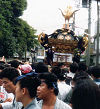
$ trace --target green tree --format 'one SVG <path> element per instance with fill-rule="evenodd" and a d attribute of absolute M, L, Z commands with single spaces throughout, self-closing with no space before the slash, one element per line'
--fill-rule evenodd
<path fill-rule="evenodd" d="M 27 51 L 25 50 L 30 51 L 30 49 L 34 47 L 34 44 L 36 44 L 36 38 L 35 40 L 36 36 L 37 35 L 33 35 L 35 34 L 36 30 L 35 30 L 31 27 L 24 21 L 21 19 L 18 18 L 14 20 L 14 24 L 12 25 L 13 29 L 13 37 L 17 38 L 16 39 L 16 46 L 17 44 L 16 49 L 16 54 L 17 52 L 20 57 L 24 55 L 23 54 Z"/>
<path fill-rule="evenodd" d="M 2 15 L 0 13 L 0 56 L 4 56 L 3 55 L 6 57 L 13 56 L 15 44 L 15 38 L 10 35 L 12 35 L 11 26 L 7 21 L 6 23 L 6 21 Z"/>
<path fill-rule="evenodd" d="M 35 35 L 34 35 L 36 31 L 37 30 L 35 30 L 27 24 L 28 23 L 19 18 L 23 13 L 23 12 L 27 7 L 27 1 L 25 0 L 0 0 L 0 56 L 11 57 L 16 53 L 21 57 L 22 57 L 26 50 L 30 50 L 34 45 L 36 42 L 35 36 L 36 37 Z"/>
<path fill-rule="evenodd" d="M 5 17 L 7 21 L 14 18 L 17 17 L 21 16 L 22 15 L 24 10 L 26 9 L 27 5 L 27 0 L 0 0 L 0 13 L 3 14 L 1 15 Z M 9 20 L 7 20 L 7 19 L 8 19 Z"/>

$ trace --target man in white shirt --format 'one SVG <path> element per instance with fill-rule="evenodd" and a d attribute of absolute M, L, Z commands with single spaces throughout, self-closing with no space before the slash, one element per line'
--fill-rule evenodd
<path fill-rule="evenodd" d="M 13 95 L 15 95 L 16 84 L 15 86 L 14 82 L 15 80 L 19 75 L 20 77 L 20 75 L 17 69 L 10 67 L 6 68 L 0 73 L 0 75 L 1 80 L 2 78 L 3 86 L 8 93 L 13 93 Z M 22 104 L 18 102 L 16 102 L 15 97 L 14 98 L 12 102 L 8 102 L 7 104 L 7 102 L 2 104 L 2 102 L 0 105 L 0 109 L 21 109 L 22 108 Z"/>
<path fill-rule="evenodd" d="M 65 70 L 58 67 L 54 67 L 52 70 L 52 74 L 53 73 L 57 76 L 58 80 L 57 82 L 59 91 L 58 96 L 59 99 L 63 101 L 64 101 L 67 95 L 71 89 L 71 85 L 70 87 L 67 83 L 66 85 L 65 79 L 66 81 L 66 77 L 67 75 Z"/>
<path fill-rule="evenodd" d="M 44 100 L 39 102 L 41 104 L 39 104 L 41 108 L 42 109 L 71 109 L 71 107 L 67 104 L 57 98 L 58 92 L 57 82 L 57 78 L 54 74 L 50 73 L 43 73 L 39 75 L 40 80 L 41 78 L 41 83 L 39 87 L 38 85 L 37 92 L 37 96 L 38 98 Z"/>

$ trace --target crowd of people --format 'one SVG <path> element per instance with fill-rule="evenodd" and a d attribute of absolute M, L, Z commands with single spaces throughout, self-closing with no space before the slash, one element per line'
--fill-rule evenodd
<path fill-rule="evenodd" d="M 42 62 L 34 63 L 30 64 L 29 62 L 25 62 L 23 63 L 18 60 L 14 60 L 7 62 L 3 59 L 4 57 L 0 60 L 0 109 L 100 109 L 100 66 L 97 66 L 87 67 L 85 63 L 82 62 L 78 63 L 71 63 L 68 68 L 64 63 L 58 63 L 58 65 L 57 66 L 53 66 L 47 65 L 46 64 Z"/>

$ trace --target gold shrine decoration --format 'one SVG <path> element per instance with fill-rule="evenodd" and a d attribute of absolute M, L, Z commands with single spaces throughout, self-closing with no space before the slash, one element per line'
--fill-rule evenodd
<path fill-rule="evenodd" d="M 86 50 L 86 48 L 88 45 L 88 35 L 86 34 L 84 34 L 82 42 L 78 45 L 78 42 L 81 40 L 76 40 L 68 39 L 70 40 L 66 39 L 66 37 L 62 39 L 59 39 L 59 37 L 55 39 L 56 38 L 48 38 L 48 42 L 45 41 L 46 34 L 42 33 L 38 36 L 38 38 L 39 42 L 44 45 L 41 46 L 48 48 L 53 48 L 51 49 L 55 52 L 66 53 L 72 53 L 73 54 L 74 53 L 74 49 L 79 48 L 79 49 L 84 47 Z M 62 34 L 64 34 L 63 32 Z"/>
<path fill-rule="evenodd" d="M 63 39 L 64 40 L 50 38 L 47 40 L 49 41 L 49 45 L 53 45 L 52 46 L 57 44 L 70 45 L 72 44 L 73 45 L 76 47 L 78 42 L 77 40 L 65 40 Z"/>
<path fill-rule="evenodd" d="M 65 18 L 65 23 L 63 28 L 59 29 L 56 30 L 56 31 L 49 35 L 42 32 L 39 36 L 38 34 L 38 39 L 40 43 L 44 48 L 47 55 L 48 63 L 49 64 L 51 64 L 52 66 L 53 60 L 53 56 L 54 52 L 59 53 L 67 53 L 74 54 L 73 61 L 74 62 L 79 62 L 81 53 L 83 53 L 88 45 L 88 35 L 84 34 L 84 36 L 80 37 L 81 36 L 76 36 L 73 30 L 70 30 L 69 25 L 69 21 L 72 16 L 73 18 L 74 13 L 79 10 L 75 10 L 73 11 L 71 6 L 68 6 L 66 10 L 64 11 L 66 12 L 62 12 L 61 8 L 60 10 L 61 12 L 63 17 Z M 57 56 L 59 57 L 62 62 L 65 59 L 61 56 Z M 66 25 L 66 20 L 68 20 L 68 22 Z"/>
<path fill-rule="evenodd" d="M 65 19 L 65 23 L 66 25 L 66 20 L 68 20 L 68 24 L 71 17 L 73 17 L 74 13 L 79 10 L 75 10 L 73 11 L 71 6 L 67 6 L 67 9 L 63 12 L 60 8 L 59 10 L 61 11 L 62 15 Z"/>
<path fill-rule="evenodd" d="M 49 41 L 48 45 L 51 46 L 53 51 L 63 53 L 73 53 L 75 48 L 77 47 L 78 41 L 70 40 L 65 40 L 55 39 L 49 38 L 48 41 Z"/>
<path fill-rule="evenodd" d="M 42 37 L 44 39 L 45 38 L 45 34 L 42 32 L 43 33 L 39 34 L 38 39 L 40 43 L 43 43 Z"/>

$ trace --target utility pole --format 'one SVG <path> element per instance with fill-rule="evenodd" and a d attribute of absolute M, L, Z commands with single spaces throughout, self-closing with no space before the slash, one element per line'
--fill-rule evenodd
<path fill-rule="evenodd" d="M 74 13 L 72 26 L 72 29 L 75 33 L 75 13 Z"/>
<path fill-rule="evenodd" d="M 91 31 L 91 0 L 88 0 L 89 7 L 88 10 L 88 47 L 86 53 L 87 54 L 86 61 L 86 65 L 89 66 L 90 64 L 90 43 Z"/>
<path fill-rule="evenodd" d="M 97 1 L 97 44 L 96 57 L 96 65 L 100 64 L 99 63 L 99 7 L 98 0 Z"/>

